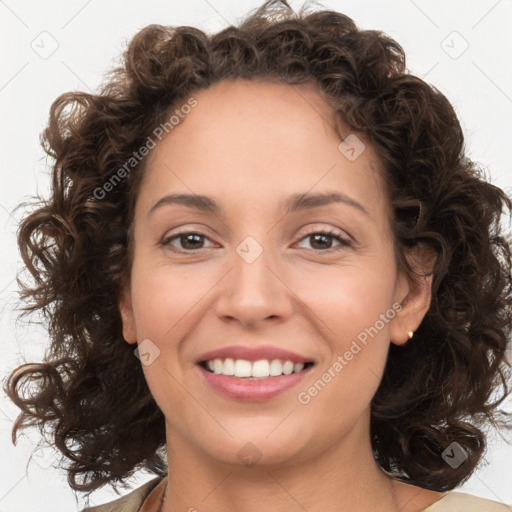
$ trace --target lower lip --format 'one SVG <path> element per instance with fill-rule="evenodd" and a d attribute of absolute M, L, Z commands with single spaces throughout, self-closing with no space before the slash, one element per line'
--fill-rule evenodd
<path fill-rule="evenodd" d="M 308 373 L 314 367 L 311 366 L 301 372 L 288 375 L 284 375 L 258 380 L 251 380 L 211 373 L 198 364 L 200 370 L 208 384 L 216 391 L 228 398 L 249 401 L 261 401 L 268 400 L 277 396 L 292 388 L 302 381 Z"/>

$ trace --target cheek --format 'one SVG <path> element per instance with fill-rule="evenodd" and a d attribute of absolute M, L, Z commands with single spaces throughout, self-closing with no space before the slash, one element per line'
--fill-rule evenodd
<path fill-rule="evenodd" d="M 151 340 L 150 348 L 156 355 L 150 364 L 143 364 L 142 368 L 152 395 L 160 408 L 169 415 L 169 411 L 182 410 L 186 405 L 191 403 L 190 396 L 184 391 L 183 384 L 187 369 L 182 352 L 183 342 L 199 321 L 197 317 L 201 298 L 207 291 L 205 280 L 189 278 L 189 273 L 180 269 L 148 264 L 145 268 L 142 264 L 138 267 L 134 266 L 132 277 L 133 289 L 139 292 L 133 294 L 137 340 Z"/>
<path fill-rule="evenodd" d="M 314 380 L 298 390 L 297 402 L 303 407 L 304 418 L 322 418 L 322 430 L 324 438 L 333 442 L 349 429 L 355 420 L 361 416 L 368 407 L 380 384 L 385 366 L 389 347 L 389 324 L 396 314 L 396 310 L 392 308 L 390 294 L 376 283 L 374 278 L 368 274 L 362 277 L 353 269 L 345 279 L 335 282 L 331 279 L 318 296 L 310 295 L 311 300 L 308 304 L 320 318 L 317 324 L 317 331 L 321 329 L 325 354 Z"/>
<path fill-rule="evenodd" d="M 142 263 L 138 266 L 134 266 L 132 276 L 133 298 L 136 324 L 139 340 L 141 335 L 152 339 L 157 343 L 166 343 L 177 336 L 201 307 L 201 300 L 205 298 L 211 289 L 211 277 L 198 267 L 193 265 L 183 266 L 148 265 L 144 267 Z"/>
<path fill-rule="evenodd" d="M 195 352 L 193 331 L 201 322 L 205 314 L 205 301 L 212 288 L 212 284 L 220 280 L 217 275 L 210 275 L 198 266 L 192 265 L 174 266 L 150 263 L 145 265 L 141 257 L 132 269 L 132 286 L 137 340 L 151 340 L 150 349 L 156 356 L 151 364 L 143 365 L 145 377 L 152 394 L 162 410 L 184 406 L 190 402 L 190 397 L 184 390 L 182 383 L 186 377 L 188 371 L 192 365 L 190 354 Z"/>
<path fill-rule="evenodd" d="M 325 325 L 325 331 L 330 338 L 337 339 L 342 346 L 348 339 L 356 338 L 362 333 L 376 325 L 378 331 L 387 331 L 389 320 L 395 316 L 395 312 L 392 307 L 394 294 L 393 275 L 384 266 L 377 263 L 365 265 L 358 263 L 337 268 L 331 267 L 318 267 L 317 271 L 308 278 L 297 281 L 294 290 L 307 306 L 311 308 L 317 316 Z"/>
<path fill-rule="evenodd" d="M 386 362 L 389 345 L 389 328 L 399 308 L 398 304 L 393 305 L 393 276 L 383 263 L 364 266 L 352 265 L 334 271 L 326 266 L 322 272 L 318 272 L 314 279 L 302 283 L 302 287 L 297 293 L 315 314 L 310 317 L 314 319 L 316 328 L 325 342 L 325 356 L 320 377 L 330 390 L 324 398 L 328 400 L 349 399 L 358 396 L 363 401 L 370 401 L 379 384 Z M 321 390 L 323 384 L 319 383 Z"/>

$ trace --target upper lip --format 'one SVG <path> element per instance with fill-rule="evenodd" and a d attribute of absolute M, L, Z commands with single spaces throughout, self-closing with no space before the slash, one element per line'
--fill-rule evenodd
<path fill-rule="evenodd" d="M 294 363 L 301 363 L 314 362 L 311 358 L 304 357 L 294 352 L 274 346 L 269 345 L 256 347 L 251 347 L 240 345 L 233 345 L 209 351 L 203 354 L 197 359 L 196 363 L 217 359 L 224 359 L 228 358 L 249 360 L 253 362 L 259 360 L 266 359 L 270 360 L 277 359 L 285 361 L 288 360 Z"/>

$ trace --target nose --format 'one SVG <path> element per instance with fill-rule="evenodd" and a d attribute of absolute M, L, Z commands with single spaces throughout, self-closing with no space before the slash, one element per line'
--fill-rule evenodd
<path fill-rule="evenodd" d="M 263 249 L 259 255 L 254 259 L 254 250 L 260 251 L 254 241 L 245 246 L 241 244 L 233 255 L 232 262 L 232 268 L 219 284 L 215 306 L 216 315 L 224 321 L 238 322 L 245 327 L 255 328 L 262 322 L 283 320 L 290 317 L 293 312 L 293 293 L 290 287 L 290 283 L 286 283 L 286 272 L 282 270 L 284 265 L 279 265 L 276 258 L 271 257 L 271 250 Z M 244 248 L 249 250 L 244 252 Z"/>

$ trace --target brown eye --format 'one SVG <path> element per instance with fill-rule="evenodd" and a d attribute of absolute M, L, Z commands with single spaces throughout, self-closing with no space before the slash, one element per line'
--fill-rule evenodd
<path fill-rule="evenodd" d="M 311 249 L 318 252 L 330 252 L 339 250 L 339 246 L 344 247 L 351 246 L 351 242 L 346 238 L 341 236 L 338 232 L 334 231 L 316 231 L 305 235 L 301 240 L 310 240 Z M 332 246 L 333 240 L 339 242 L 338 248 Z"/>
<path fill-rule="evenodd" d="M 195 250 L 203 248 L 204 240 L 209 238 L 204 235 L 200 233 L 194 232 L 181 232 L 183 233 L 178 233 L 166 238 L 162 242 L 162 246 L 170 246 L 178 251 L 182 251 L 186 252 Z M 177 239 L 181 247 L 176 247 L 171 243 Z"/>

